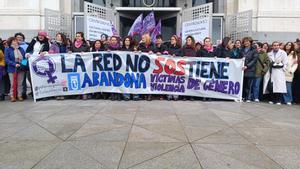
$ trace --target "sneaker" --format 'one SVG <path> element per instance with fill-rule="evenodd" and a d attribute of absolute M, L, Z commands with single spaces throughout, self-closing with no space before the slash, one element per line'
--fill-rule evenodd
<path fill-rule="evenodd" d="M 259 99 L 255 99 L 254 101 L 256 102 L 260 102 Z"/>
<path fill-rule="evenodd" d="M 246 100 L 246 103 L 250 103 L 252 101 L 250 100 Z"/>
<path fill-rule="evenodd" d="M 12 97 L 11 98 L 11 102 L 16 102 L 16 98 Z"/>
<path fill-rule="evenodd" d="M 23 101 L 24 99 L 20 96 L 17 97 L 18 101 Z"/>
<path fill-rule="evenodd" d="M 290 102 L 285 103 L 290 106 L 293 104 Z"/>
<path fill-rule="evenodd" d="M 281 103 L 279 102 L 277 103 L 275 104 L 277 105 L 281 105 Z"/>
<path fill-rule="evenodd" d="M 274 104 L 274 102 L 270 101 L 269 100 L 269 104 Z"/>

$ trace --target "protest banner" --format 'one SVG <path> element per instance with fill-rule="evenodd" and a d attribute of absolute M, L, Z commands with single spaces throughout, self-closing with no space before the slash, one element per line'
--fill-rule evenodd
<path fill-rule="evenodd" d="M 112 23 L 109 21 L 101 19 L 96 17 L 90 16 L 84 16 L 86 17 L 85 20 L 86 21 L 85 30 L 86 38 L 89 40 L 94 41 L 100 39 L 101 35 L 101 34 L 105 34 L 109 36 L 111 36 L 113 35 L 112 28 Z"/>
<path fill-rule="evenodd" d="M 191 36 L 194 37 L 195 41 L 198 42 L 203 42 L 203 39 L 206 37 L 211 37 L 210 34 L 210 19 L 209 17 L 205 17 L 201 19 L 184 22 L 182 24 L 182 39 L 184 43 L 187 36 Z"/>
<path fill-rule="evenodd" d="M 241 99 L 242 94 L 243 70 L 242 72 L 243 59 L 207 58 L 185 57 L 171 57 L 167 55 L 160 55 L 134 52 L 115 51 L 111 52 L 100 52 L 46 55 L 41 57 L 37 56 L 31 56 L 29 60 L 33 89 L 34 99 L 54 96 L 73 95 L 101 92 L 126 93 L 139 94 L 166 94 L 192 96 L 237 100 Z"/>

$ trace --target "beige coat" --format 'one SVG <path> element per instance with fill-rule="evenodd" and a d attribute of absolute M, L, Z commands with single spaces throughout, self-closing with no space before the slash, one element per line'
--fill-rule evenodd
<path fill-rule="evenodd" d="M 291 52 L 288 56 L 288 62 L 287 69 L 285 73 L 286 81 L 288 82 L 292 82 L 294 77 L 294 72 L 297 70 L 298 66 L 298 62 L 297 64 L 298 58 L 297 54 L 295 58 L 293 56 L 294 52 Z"/>
<path fill-rule="evenodd" d="M 268 83 L 270 79 L 273 84 L 273 92 L 276 93 L 286 93 L 287 91 L 286 86 L 285 73 L 287 69 L 288 62 L 288 58 L 286 52 L 280 49 L 279 50 L 275 56 L 272 50 L 270 53 L 269 51 L 268 56 L 271 62 L 280 63 L 284 64 L 283 65 L 283 68 L 271 68 L 269 70 L 264 77 L 263 89 L 263 93 L 266 94 L 271 92 L 267 90 Z M 270 73 L 270 70 L 272 69 L 272 73 Z"/>

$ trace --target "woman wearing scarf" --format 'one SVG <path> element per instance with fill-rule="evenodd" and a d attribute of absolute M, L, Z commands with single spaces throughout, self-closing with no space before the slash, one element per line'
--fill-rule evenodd
<path fill-rule="evenodd" d="M 9 38 L 7 44 L 8 42 L 9 47 L 5 49 L 5 61 L 7 65 L 7 72 L 9 73 L 9 77 L 11 86 L 10 91 L 11 98 L 11 102 L 16 102 L 16 99 L 20 100 L 18 101 L 23 101 L 22 95 L 23 91 L 22 82 L 23 82 L 25 70 L 23 69 L 24 65 L 22 65 L 22 62 L 25 58 L 25 51 L 19 46 L 18 41 L 15 37 L 10 37 L 12 38 Z M 18 88 L 17 89 L 17 98 L 15 97 L 16 93 L 14 93 L 14 87 Z M 14 78 L 18 78 L 16 79 L 14 81 Z M 16 76 L 17 74 L 17 77 L 13 77 Z M 17 84 L 14 83 L 16 82 Z"/>
<path fill-rule="evenodd" d="M 203 41 L 204 45 L 203 46 L 197 53 L 197 57 L 214 57 L 214 49 L 212 44 L 211 43 L 211 39 L 210 37 L 206 37 Z"/>
<path fill-rule="evenodd" d="M 121 50 L 120 45 L 119 38 L 116 36 L 112 36 L 110 39 L 110 43 L 107 49 L 107 51 L 116 51 Z M 111 93 L 111 99 L 112 101 L 116 100 L 121 101 L 121 94 L 117 93 Z"/>
<path fill-rule="evenodd" d="M 84 33 L 82 32 L 77 32 L 76 35 L 74 42 L 71 47 L 71 51 L 68 52 L 78 53 L 89 52 L 90 52 L 90 48 L 87 44 L 84 37 Z M 87 100 L 89 95 L 85 94 L 80 96 L 77 98 L 80 99 L 80 97 L 84 100 Z"/>
<path fill-rule="evenodd" d="M 49 52 L 50 54 L 63 53 L 67 53 L 67 43 L 65 35 L 62 33 L 58 33 L 57 32 L 55 41 L 51 44 Z M 59 96 L 55 99 L 60 100 L 64 100 L 64 96 Z"/>

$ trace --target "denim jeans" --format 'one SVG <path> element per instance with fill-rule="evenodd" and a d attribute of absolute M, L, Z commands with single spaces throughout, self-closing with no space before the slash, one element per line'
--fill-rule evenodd
<path fill-rule="evenodd" d="M 287 91 L 288 92 L 283 94 L 283 99 L 284 103 L 289 103 L 287 102 L 291 103 L 293 101 L 292 92 L 292 82 L 286 82 Z"/>
<path fill-rule="evenodd" d="M 259 99 L 260 89 L 260 88 L 262 77 L 256 77 L 253 83 L 252 88 L 252 96 L 253 100 L 258 99 Z"/>

